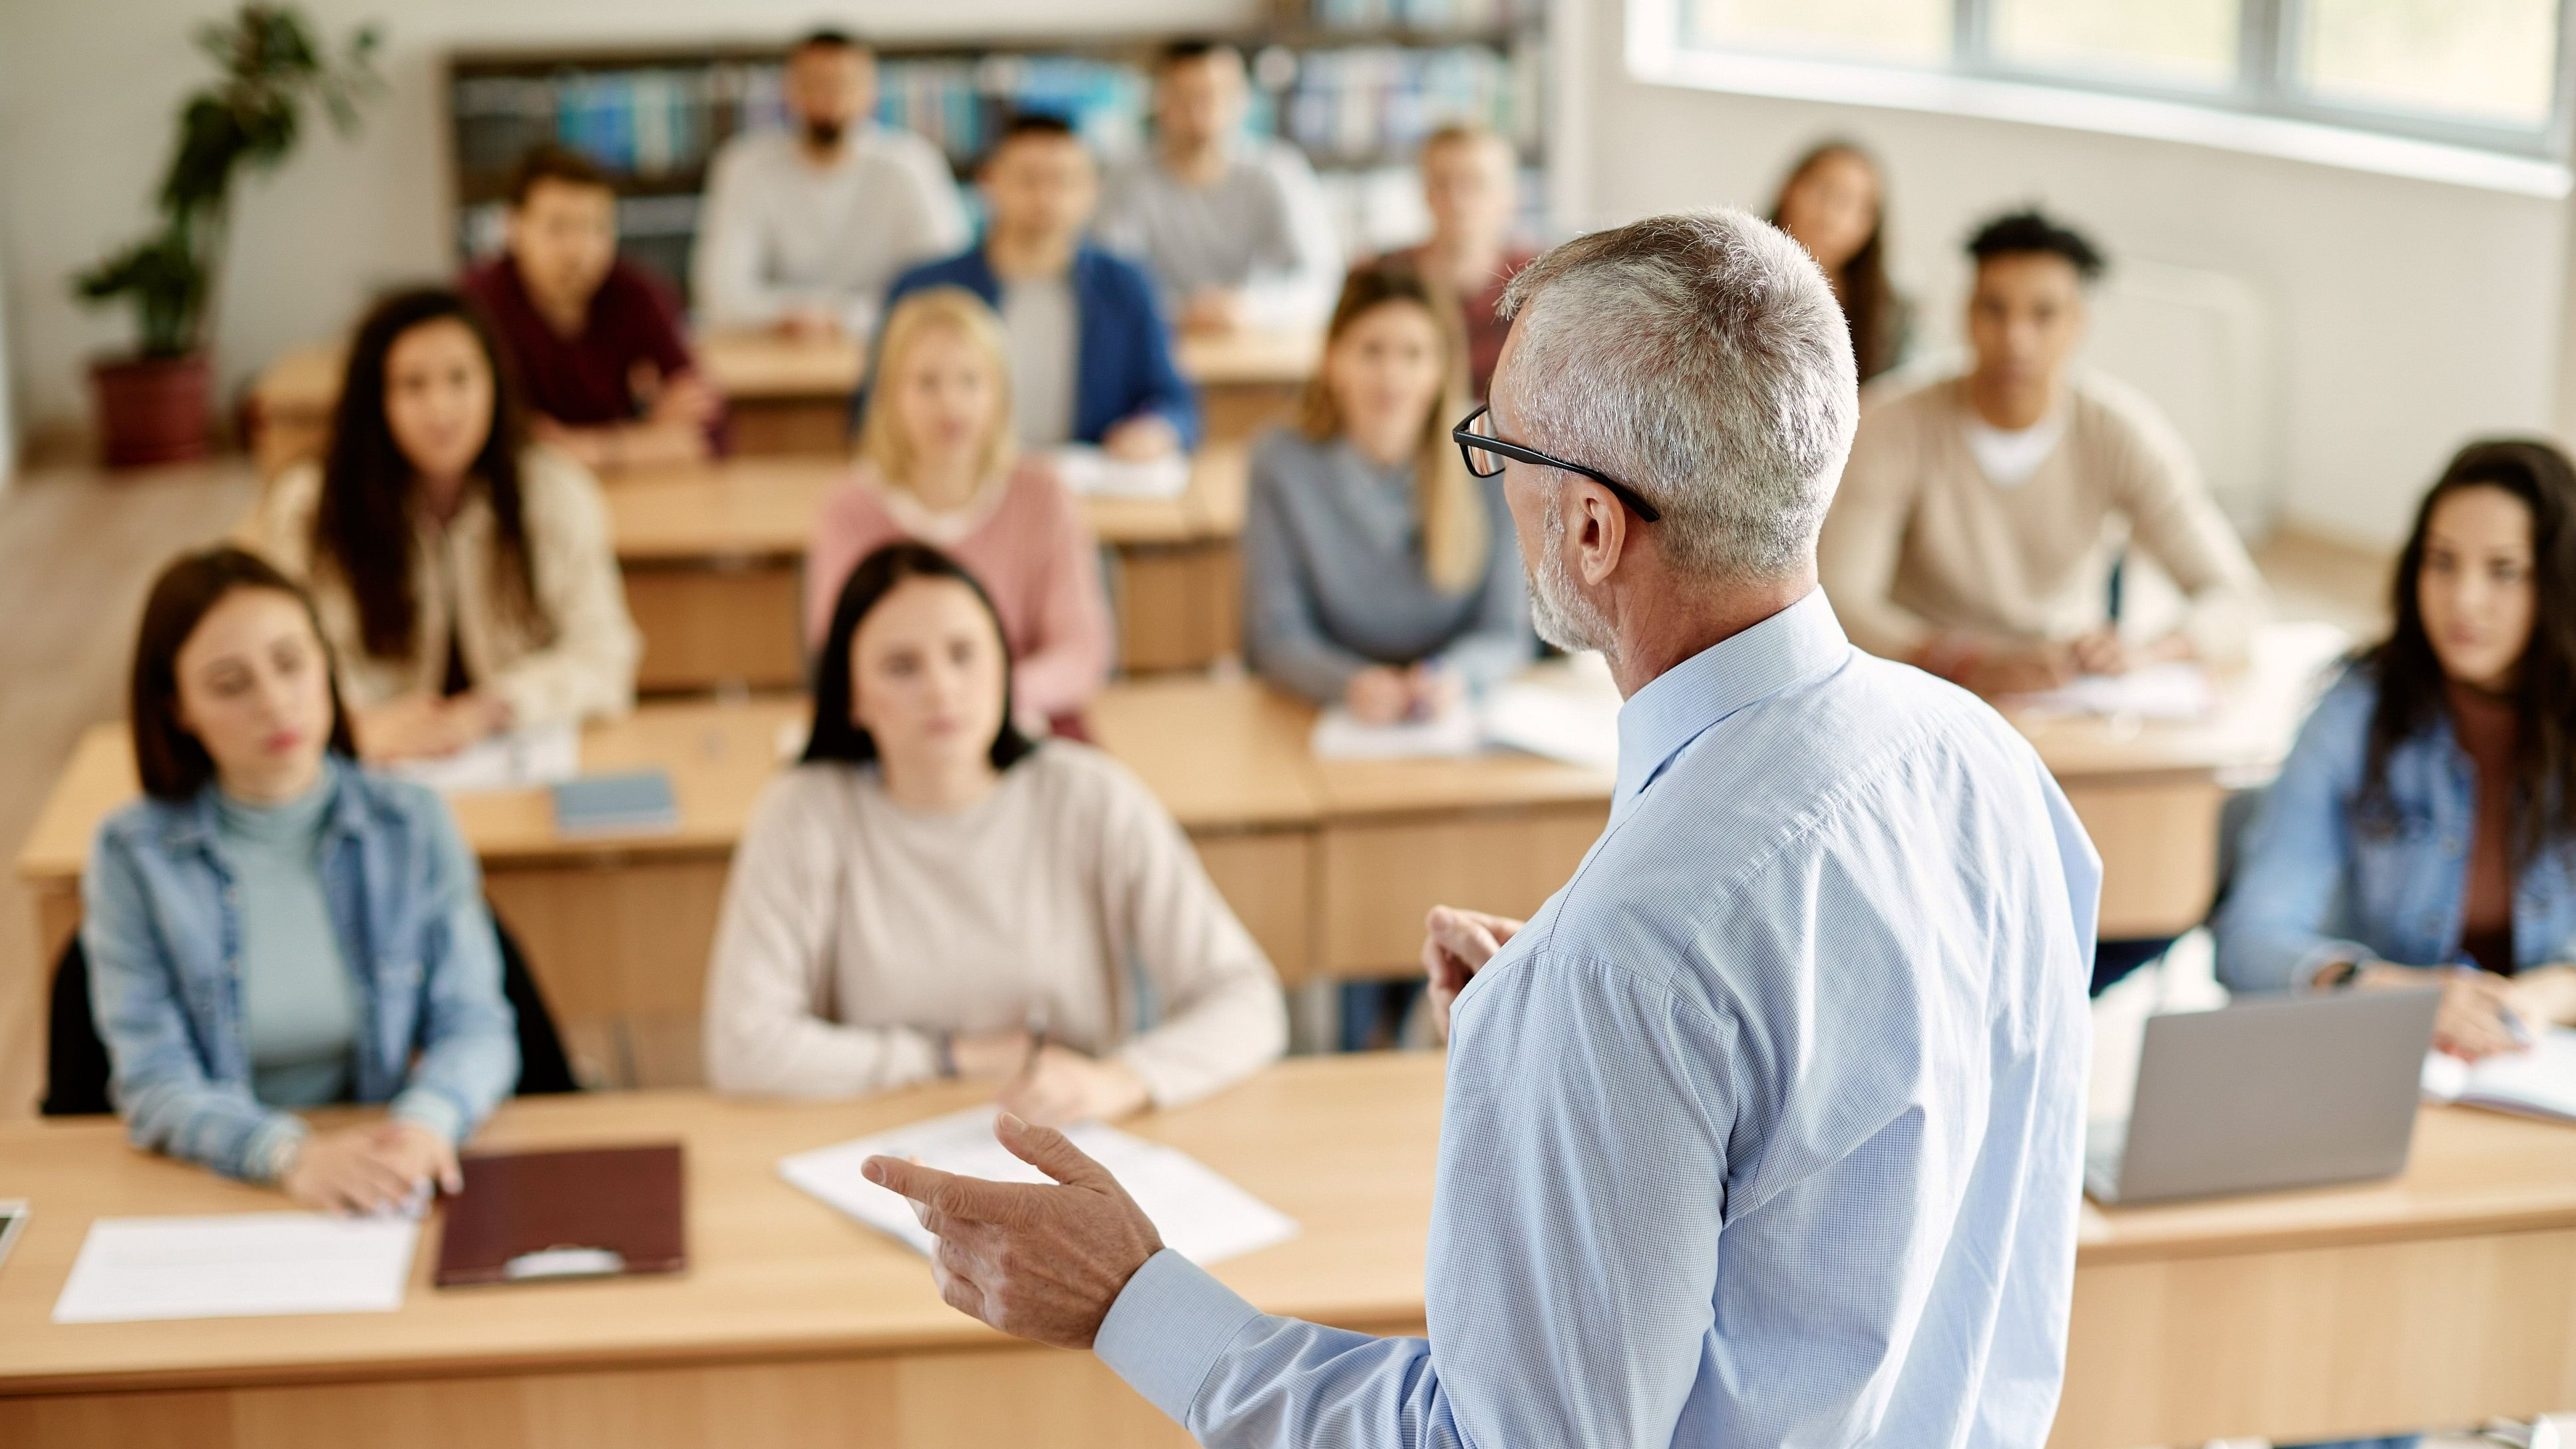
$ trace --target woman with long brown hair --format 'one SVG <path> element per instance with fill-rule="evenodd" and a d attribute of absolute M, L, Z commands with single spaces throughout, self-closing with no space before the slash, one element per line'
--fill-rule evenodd
<path fill-rule="evenodd" d="M 2441 987 L 2437 1043 L 2467 1059 L 2513 1049 L 2522 1027 L 2576 1023 L 2576 769 L 2576 468 L 2555 445 L 2532 439 L 2474 443 L 2456 456 L 2424 500 L 2395 572 L 2391 634 L 2358 657 L 2314 711 L 2250 827 L 2238 873 L 2216 925 L 2219 974 L 2233 989 Z"/>
<path fill-rule="evenodd" d="M 631 707 L 639 642 L 628 613 L 597 481 L 567 454 L 525 442 L 521 413 L 488 326 L 462 296 L 441 288 L 390 295 L 371 310 L 356 331 L 324 461 L 291 470 L 273 484 L 256 525 L 261 550 L 310 589 L 339 665 L 360 748 L 373 760 L 449 754 L 501 729 L 623 713 Z"/>
<path fill-rule="evenodd" d="M 1469 476 L 1448 429 L 1466 408 L 1462 348 L 1452 307 L 1409 270 L 1374 266 L 1350 274 L 1330 323 L 1322 365 L 1306 389 L 1300 424 L 1264 437 L 1253 454 L 1244 537 L 1245 652 L 1252 669 L 1287 690 L 1381 723 L 1438 712 L 1528 662 L 1534 649 L 1521 564 L 1498 488 Z"/>
<path fill-rule="evenodd" d="M 1782 184 L 1768 218 L 1805 246 L 1823 269 L 1846 315 L 1859 379 L 1864 383 L 1901 363 L 1911 335 L 1911 309 L 1893 287 L 1886 265 L 1885 200 L 1882 174 L 1875 160 L 1854 142 L 1832 139 L 1810 149 L 1797 161 Z"/>

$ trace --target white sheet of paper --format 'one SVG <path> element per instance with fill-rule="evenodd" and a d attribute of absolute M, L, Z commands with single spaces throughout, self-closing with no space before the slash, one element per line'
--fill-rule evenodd
<path fill-rule="evenodd" d="M 2576 1122 L 2576 1028 L 2549 1028 L 2528 1049 L 2492 1057 L 2472 1065 L 2438 1052 L 2427 1055 L 2421 1087 L 2426 1098 L 2528 1115 Z"/>
<path fill-rule="evenodd" d="M 1345 707 L 1334 704 L 1320 713 L 1309 742 L 1315 758 L 1327 760 L 1384 760 L 1464 756 L 1476 753 L 1483 745 L 1483 731 L 1475 711 L 1461 707 L 1427 719 L 1380 725 L 1364 724 Z"/>
<path fill-rule="evenodd" d="M 1187 491 L 1191 461 L 1179 453 L 1139 463 L 1115 459 L 1096 446 L 1070 445 L 1051 450 L 1049 455 L 1065 488 L 1078 496 L 1095 496 L 1161 499 L 1177 498 Z"/>
<path fill-rule="evenodd" d="M 419 1231 L 419 1221 L 407 1217 L 339 1218 L 307 1213 L 98 1219 L 92 1223 L 53 1312 L 55 1323 L 78 1323 L 392 1311 L 401 1306 Z"/>
<path fill-rule="evenodd" d="M 1618 715 L 1623 702 L 1596 655 L 1579 657 L 1563 666 L 1547 666 L 1495 688 L 1483 705 L 1484 734 L 1489 742 L 1560 761 L 1616 774 L 1618 754 Z"/>
<path fill-rule="evenodd" d="M 2008 702 L 2014 707 L 2040 714 L 2126 716 L 2157 720 L 2188 721 L 2206 717 L 2216 708 L 2216 697 L 2206 672 L 2194 662 L 2171 661 L 2142 667 L 2124 675 L 2084 675 L 2055 690 L 2012 697 Z"/>
<path fill-rule="evenodd" d="M 1110 1171 L 1154 1223 L 1165 1245 L 1203 1267 L 1293 1238 L 1299 1225 L 1186 1154 L 1097 1123 L 1068 1129 L 1070 1141 Z M 903 1197 L 867 1181 L 859 1169 L 870 1155 L 911 1157 L 940 1170 L 1000 1181 L 1043 1183 L 1046 1176 L 1010 1154 L 992 1136 L 996 1110 L 984 1106 L 921 1121 L 888 1132 L 782 1158 L 777 1166 L 783 1178 L 834 1208 L 927 1254 L 935 1243 Z"/>
<path fill-rule="evenodd" d="M 387 767 L 393 774 L 448 794 L 466 794 L 550 785 L 574 778 L 581 772 L 577 727 L 569 722 L 491 736 L 451 756 L 436 759 L 401 761 Z"/>

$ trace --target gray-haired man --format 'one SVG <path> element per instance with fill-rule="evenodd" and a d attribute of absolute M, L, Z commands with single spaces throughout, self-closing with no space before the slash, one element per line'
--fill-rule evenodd
<path fill-rule="evenodd" d="M 1208 1445 L 2042 1445 L 2059 1391 L 2073 1262 L 2087 1032 L 2083 996 L 2099 869 L 2088 842 L 2028 745 L 1964 691 L 1852 649 L 1815 582 L 1814 537 L 1852 436 L 1857 399 L 1847 335 L 1826 281 L 1794 243 L 1760 221 L 1728 211 L 1659 217 L 1567 243 L 1520 274 L 1491 414 L 1466 433 L 1472 467 L 1503 472 L 1545 634 L 1564 647 L 1602 649 L 1625 696 L 1611 824 L 1575 876 L 1527 924 L 1435 909 L 1425 950 L 1435 1006 L 1454 1021 L 1426 1288 L 1432 1340 L 1379 1339 L 1265 1315 L 1168 1250 L 1112 1179 L 1057 1135 L 1005 1119 L 1001 1140 L 1062 1186 L 991 1185 L 877 1158 L 870 1174 L 919 1203 L 947 1301 L 1009 1332 L 1089 1348 Z"/>

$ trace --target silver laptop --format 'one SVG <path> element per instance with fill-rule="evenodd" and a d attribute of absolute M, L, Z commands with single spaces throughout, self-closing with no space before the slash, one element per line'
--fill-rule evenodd
<path fill-rule="evenodd" d="M 2129 1204 L 2387 1177 L 2403 1170 L 2410 1150 L 2423 1061 L 2430 1047 L 2439 990 L 2396 992 L 2350 992 L 2257 999 L 2210 1011 L 2155 1016 L 2147 1022 L 2131 1116 L 2122 1123 L 2097 1123 L 2087 1135 L 2086 1186 L 2099 1202 Z"/>

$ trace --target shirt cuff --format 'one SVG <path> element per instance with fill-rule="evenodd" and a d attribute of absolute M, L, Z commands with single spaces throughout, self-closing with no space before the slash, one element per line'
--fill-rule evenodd
<path fill-rule="evenodd" d="M 309 1125 L 293 1113 L 275 1112 L 258 1127 L 245 1147 L 242 1162 L 247 1171 L 243 1175 L 251 1180 L 273 1185 L 280 1182 L 310 1134 Z"/>
<path fill-rule="evenodd" d="M 434 1088 L 414 1087 L 400 1094 L 390 1106 L 389 1114 L 394 1120 L 419 1124 L 433 1131 L 450 1144 L 459 1143 L 465 1134 L 467 1123 L 466 1114 L 452 1101 Z"/>
<path fill-rule="evenodd" d="M 1147 1261 L 1128 1282 L 1095 1335 L 1094 1351 L 1099 1359 L 1170 1418 L 1186 1427 L 1189 1409 L 1213 1367 L 1245 1326 L 1261 1316 L 1259 1310 L 1182 1255 L 1164 1248 Z"/>

